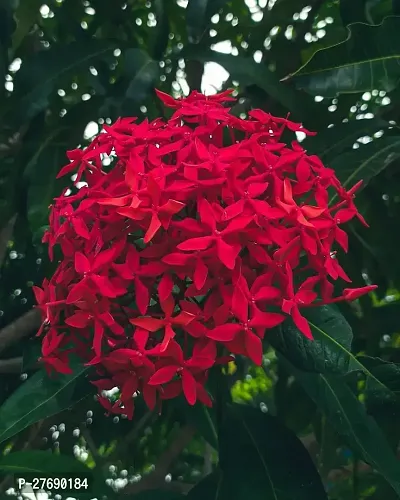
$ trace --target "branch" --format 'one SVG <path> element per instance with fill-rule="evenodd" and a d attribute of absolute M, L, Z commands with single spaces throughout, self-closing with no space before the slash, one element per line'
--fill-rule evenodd
<path fill-rule="evenodd" d="M 145 490 L 161 488 L 160 489 L 183 492 L 187 492 L 192 485 L 176 482 L 166 483 L 165 478 L 170 470 L 171 466 L 181 453 L 192 440 L 196 430 L 188 425 L 180 429 L 180 432 L 176 438 L 171 444 L 161 455 L 157 463 L 156 462 L 154 472 L 144 478 L 137 483 L 129 485 L 124 489 L 122 493 L 131 495 L 136 494 Z"/>
<path fill-rule="evenodd" d="M 41 313 L 39 309 L 32 309 L 7 326 L 0 330 L 0 352 L 4 351 L 8 346 L 19 341 L 30 334 L 30 333 L 41 326 Z"/>
<path fill-rule="evenodd" d="M 23 359 L 21 355 L 20 357 L 16 357 L 8 359 L 0 359 L 0 374 L 11 373 L 21 373 L 23 365 Z"/>
<path fill-rule="evenodd" d="M 0 232 L 0 270 L 2 266 L 7 253 L 8 244 L 11 238 L 13 233 L 14 227 L 17 217 L 15 214 Z"/>

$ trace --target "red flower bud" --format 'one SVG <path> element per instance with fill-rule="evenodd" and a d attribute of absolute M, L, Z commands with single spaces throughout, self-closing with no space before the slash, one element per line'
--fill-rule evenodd
<path fill-rule="evenodd" d="M 374 290 L 377 289 L 377 285 L 370 285 L 365 287 L 349 289 L 349 288 L 344 289 L 343 294 L 344 300 L 348 301 L 352 301 L 357 299 L 362 296 L 369 293 Z"/>

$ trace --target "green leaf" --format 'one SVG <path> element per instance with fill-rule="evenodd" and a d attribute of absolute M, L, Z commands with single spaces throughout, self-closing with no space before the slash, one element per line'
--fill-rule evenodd
<path fill-rule="evenodd" d="M 220 466 L 222 473 L 222 480 L 219 485 L 219 494 L 216 498 L 226 499 L 230 498 L 260 500 L 268 498 L 276 500 L 310 500 L 320 500 L 327 498 L 323 485 L 307 451 L 295 434 L 284 426 L 277 418 L 264 413 L 259 409 L 241 405 L 233 405 L 228 411 L 219 435 L 220 451 Z"/>
<path fill-rule="evenodd" d="M 195 427 L 197 430 L 212 447 L 216 449 L 218 448 L 218 440 L 216 419 L 215 410 L 214 408 L 209 408 L 202 404 L 198 403 L 193 406 L 188 405 L 186 399 L 182 397 L 174 398 L 173 405 L 179 413 L 184 415 L 188 422 Z"/>
<path fill-rule="evenodd" d="M 388 387 L 394 393 L 400 396 L 400 364 L 386 361 L 381 359 L 367 356 L 359 356 L 358 359 L 373 375 L 376 378 Z M 369 384 L 367 378 L 367 384 L 365 389 L 368 396 L 376 398 L 377 396 L 375 391 L 376 387 Z"/>
<path fill-rule="evenodd" d="M 323 477 L 327 476 L 331 470 L 341 468 L 344 464 L 344 458 L 339 451 L 341 446 L 343 446 L 343 439 L 336 430 L 330 423 L 324 414 L 322 414 L 320 419 L 314 422 L 315 436 L 320 445 L 319 458 L 320 472 Z"/>
<path fill-rule="evenodd" d="M 297 368 L 308 372 L 332 374 L 346 374 L 353 371 L 362 371 L 371 387 L 382 395 L 380 396 L 387 400 L 395 399 L 393 392 L 362 364 L 351 351 L 351 347 L 353 336 L 352 330 L 342 314 L 333 306 L 325 305 L 317 308 L 310 308 L 302 313 L 309 322 L 314 340 L 307 339 L 297 328 L 291 320 L 287 320 L 278 328 L 271 330 L 268 335 L 268 341 Z"/>
<path fill-rule="evenodd" d="M 374 420 L 366 414 L 364 406 L 358 400 L 344 380 L 334 376 L 307 373 L 299 370 L 287 363 L 290 370 L 296 378 L 302 385 L 341 436 L 345 437 L 348 441 L 350 446 L 368 463 L 387 479 L 396 492 L 400 495 L 400 465 L 392 451 L 383 433 Z"/>
<path fill-rule="evenodd" d="M 275 402 L 277 406 L 277 416 L 282 419 L 282 420 L 289 429 L 298 434 L 308 429 L 316 415 L 316 405 L 305 392 L 303 387 L 296 381 L 290 379 L 286 385 L 275 385 Z"/>
<path fill-rule="evenodd" d="M 371 17 L 375 22 L 372 24 L 377 24 L 383 21 L 383 19 L 389 16 L 394 15 L 400 15 L 400 9 L 396 8 L 396 3 L 398 6 L 398 0 L 373 0 L 368 3 L 368 11 Z"/>
<path fill-rule="evenodd" d="M 334 19 L 334 23 L 330 25 L 327 31 L 325 36 L 317 42 L 306 44 L 301 51 L 301 64 L 305 64 L 314 54 L 320 50 L 322 50 L 342 42 L 346 39 L 348 33 L 346 29 L 340 21 L 339 17 L 336 13 L 326 13 L 326 17 L 331 17 Z M 352 97 L 352 105 L 354 102 L 354 94 L 350 94 Z M 321 14 L 320 20 L 324 18 Z"/>
<path fill-rule="evenodd" d="M 49 49 L 41 51 L 29 57 L 24 58 L 24 62 L 14 79 L 14 90 L 3 111 L 1 117 L 7 112 L 8 119 L 16 126 L 29 120 L 48 106 L 50 96 L 55 89 L 57 83 L 61 77 L 72 76 L 78 71 L 88 69 L 98 59 L 111 54 L 116 47 L 115 42 L 93 39 L 83 42 L 74 42 L 65 45 L 53 43 Z"/>
<path fill-rule="evenodd" d="M 368 22 L 368 15 L 367 6 L 368 0 L 340 0 L 339 4 L 340 10 L 340 15 L 344 26 L 354 23 L 359 22 Z"/>
<path fill-rule="evenodd" d="M 390 389 L 397 397 L 395 400 L 388 401 L 382 397 L 382 393 L 378 390 L 374 384 L 371 385 L 368 378 L 365 379 L 365 384 L 361 390 L 364 397 L 368 414 L 372 416 L 386 436 L 392 450 L 396 453 L 400 437 L 400 428 L 398 424 L 400 416 L 400 364 L 385 361 L 379 358 L 375 358 L 367 356 L 359 356 L 358 359 L 373 375 Z M 361 380 L 357 371 L 352 378 L 357 383 Z"/>
<path fill-rule="evenodd" d="M 314 372 L 347 373 L 349 366 L 350 352 L 353 336 L 350 326 L 340 312 L 333 306 L 326 305 L 301 312 L 309 320 L 314 340 L 307 339 L 298 329 L 290 319 L 286 320 L 280 327 L 272 330 L 268 334 L 268 342 L 292 362 L 296 366 L 301 369 Z"/>
<path fill-rule="evenodd" d="M 367 136 L 372 136 L 377 132 L 382 130 L 386 131 L 390 126 L 388 122 L 378 118 L 372 119 L 354 120 L 344 123 L 338 123 L 331 127 L 324 130 L 318 131 L 317 135 L 313 136 L 307 136 L 302 143 L 309 153 L 316 154 L 324 161 L 328 163 L 334 160 L 337 156 L 346 152 L 354 151 L 353 146 L 356 141 L 362 137 Z M 359 155 L 360 148 L 356 151 Z"/>
<path fill-rule="evenodd" d="M 320 478 L 307 452 L 296 435 L 283 426 L 277 418 L 263 413 L 258 409 L 240 405 L 229 406 L 220 434 L 220 463 L 218 469 L 198 483 L 187 495 L 188 500 L 203 500 L 207 499 L 220 500 L 263 500 L 269 498 L 276 500 L 307 500 L 312 499 L 318 500 L 327 498 Z"/>
<path fill-rule="evenodd" d="M 306 122 L 308 116 L 313 113 L 319 114 L 323 113 L 323 108 L 317 104 L 305 94 L 299 93 L 294 89 L 287 85 L 280 83 L 278 77 L 266 67 L 262 64 L 254 62 L 254 59 L 222 53 L 211 50 L 199 50 L 195 47 L 191 46 L 183 50 L 182 56 L 193 60 L 197 60 L 204 63 L 209 62 L 214 62 L 220 64 L 230 74 L 232 79 L 238 81 L 242 85 L 255 85 L 267 92 L 269 96 L 284 106 L 292 112 L 291 118 Z"/>
<path fill-rule="evenodd" d="M 173 492 L 163 490 L 147 490 L 132 496 L 132 500 L 183 500 L 189 497 Z"/>
<path fill-rule="evenodd" d="M 360 180 L 363 180 L 363 187 L 375 176 L 384 170 L 395 160 L 399 158 L 400 154 L 400 136 L 385 136 L 380 138 L 359 147 L 359 148 L 340 155 L 333 160 L 328 166 L 335 170 L 337 176 L 347 190 Z M 337 200 L 338 196 L 334 194 L 330 201 L 331 206 Z"/>
<path fill-rule="evenodd" d="M 36 451 L 28 451 L 12 452 L 4 456 L 0 460 L 0 470 L 9 473 L 45 473 L 49 474 L 62 473 L 90 473 L 90 469 L 80 462 L 72 457 L 52 453 L 51 451 Z"/>
<path fill-rule="evenodd" d="M 222 477 L 222 471 L 218 470 L 211 474 L 210 474 L 196 484 L 189 492 L 185 498 L 188 500 L 204 500 L 208 499 L 213 500 L 229 500 L 228 498 L 223 496 L 223 492 L 221 488 L 223 475 Z M 234 498 L 238 500 L 242 500 L 236 496 Z"/>
<path fill-rule="evenodd" d="M 348 26 L 348 35 L 347 40 L 318 51 L 297 71 L 285 78 L 292 80 L 297 87 L 313 95 L 320 95 L 326 97 L 332 97 L 338 94 L 365 92 L 373 89 L 394 90 L 397 86 L 400 76 L 400 44 L 397 34 L 400 28 L 400 17 L 391 16 L 384 19 L 380 25 L 370 25 L 359 23 L 355 23 Z"/>
<path fill-rule="evenodd" d="M 72 375 L 65 375 L 59 374 L 52 380 L 44 370 L 40 370 L 26 380 L 4 403 L 0 408 L 0 442 L 3 442 L 34 423 L 65 410 L 88 395 L 91 389 L 85 380 L 86 375 L 89 371 L 87 367 L 78 366 Z"/>

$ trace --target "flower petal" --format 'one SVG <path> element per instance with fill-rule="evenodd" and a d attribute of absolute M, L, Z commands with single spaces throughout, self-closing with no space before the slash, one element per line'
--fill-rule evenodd
<path fill-rule="evenodd" d="M 149 385 L 154 386 L 163 384 L 171 381 L 176 374 L 179 368 L 178 366 L 174 365 L 170 366 L 166 366 L 161 368 L 152 375 L 148 382 Z"/>

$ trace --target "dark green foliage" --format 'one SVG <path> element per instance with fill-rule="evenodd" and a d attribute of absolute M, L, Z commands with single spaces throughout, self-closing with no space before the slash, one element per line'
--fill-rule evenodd
<path fill-rule="evenodd" d="M 242 0 L 188 0 L 186 10 L 177 0 L 69 0 L 48 2 L 0 0 L 0 285 L 0 477 L 0 496 L 12 486 L 13 474 L 90 472 L 95 486 L 93 492 L 73 495 L 78 499 L 123 497 L 135 500 L 338 500 L 392 500 L 400 497 L 399 427 L 400 411 L 400 136 L 399 49 L 400 9 L 398 0 L 283 0 L 246 3 Z M 348 226 L 350 252 L 340 260 L 355 286 L 377 283 L 378 292 L 352 303 L 304 310 L 315 339 L 309 342 L 289 320 L 265 335 L 265 363 L 258 369 L 240 357 L 226 369 L 211 371 L 207 387 L 217 402 L 213 408 L 189 407 L 183 398 L 165 403 L 162 414 L 149 412 L 138 396 L 133 420 L 107 415 L 97 402 L 85 368 L 74 366 L 74 375 L 51 378 L 37 366 L 41 340 L 34 337 L 39 321 L 31 314 L 14 340 L 2 345 L 6 327 L 33 308 L 32 287 L 55 270 L 40 239 L 48 223 L 48 206 L 71 180 L 55 180 L 56 172 L 67 163 L 66 151 L 86 144 L 85 129 L 125 115 L 151 119 L 166 114 L 155 97 L 155 88 L 178 96 L 192 88 L 200 89 L 204 69 L 212 85 L 235 88 L 240 99 L 231 111 L 238 116 L 255 107 L 296 120 L 319 133 L 303 141 L 308 153 L 320 156 L 347 188 L 363 178 L 363 189 L 357 193 L 356 204 L 371 226 L 368 230 L 355 222 Z M 209 62 L 220 64 L 230 75 L 224 84 L 215 67 L 210 74 Z M 220 53 L 215 44 L 229 42 Z"/>

